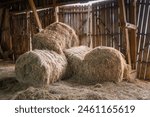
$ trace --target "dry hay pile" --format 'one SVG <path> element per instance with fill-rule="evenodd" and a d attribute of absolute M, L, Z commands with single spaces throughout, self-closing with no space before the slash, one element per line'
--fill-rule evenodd
<path fill-rule="evenodd" d="M 53 51 L 43 50 L 35 50 L 26 53 L 22 55 L 17 59 L 15 68 L 16 74 L 16 79 L 21 83 L 22 83 L 35 86 L 45 86 L 58 80 L 63 78 L 66 71 L 67 64 L 67 60 L 66 60 L 65 56 L 60 55 Z"/>
<path fill-rule="evenodd" d="M 76 77 L 79 82 L 83 83 L 87 82 L 88 83 L 95 83 L 99 82 L 108 81 L 118 82 L 122 81 L 124 77 L 127 79 L 131 78 L 130 77 L 130 69 L 129 65 L 126 64 L 126 62 L 123 57 L 121 53 L 117 50 L 113 48 L 107 47 L 98 47 L 90 51 L 85 55 L 84 59 L 79 67 L 81 68 L 78 70 L 77 77 Z"/>
<path fill-rule="evenodd" d="M 50 100 L 54 100 L 59 99 L 59 96 L 54 95 L 49 93 L 49 91 L 45 89 L 40 88 L 36 88 L 30 87 L 28 89 L 18 92 L 17 91 L 17 95 L 16 93 L 12 98 L 12 100 L 41 100 L 45 99 Z"/>
<path fill-rule="evenodd" d="M 62 51 L 62 50 L 72 47 L 77 46 L 79 45 L 79 41 L 78 37 L 73 29 L 69 26 L 63 23 L 59 22 L 56 22 L 52 24 L 47 27 L 41 32 L 37 34 L 33 37 L 32 43 L 33 49 L 45 49 L 52 50 L 60 54 L 64 53 Z"/>
<path fill-rule="evenodd" d="M 66 49 L 64 52 L 67 58 L 68 62 L 68 68 L 67 68 L 69 72 L 66 72 L 69 74 L 66 76 L 70 77 L 74 75 L 78 75 L 77 74 L 80 69 L 82 65 L 82 60 L 83 62 L 84 57 L 86 54 L 88 52 L 92 49 L 86 46 L 80 46 L 78 47 L 73 47 L 69 49 Z"/>

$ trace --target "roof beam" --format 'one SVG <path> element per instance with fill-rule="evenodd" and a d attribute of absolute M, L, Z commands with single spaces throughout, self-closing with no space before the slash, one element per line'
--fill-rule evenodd
<path fill-rule="evenodd" d="M 36 22 L 37 25 L 39 29 L 39 33 L 40 32 L 43 30 L 42 27 L 38 14 L 33 0 L 28 0 L 30 6 L 33 12 Z"/>

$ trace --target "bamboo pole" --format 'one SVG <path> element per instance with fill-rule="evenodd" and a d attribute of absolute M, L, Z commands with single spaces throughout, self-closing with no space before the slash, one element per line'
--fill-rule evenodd
<path fill-rule="evenodd" d="M 36 7 L 33 0 L 28 0 L 30 6 L 33 12 L 36 22 L 37 25 L 39 29 L 39 33 L 40 32 L 43 30 L 42 27 L 39 17 L 37 12 Z"/>

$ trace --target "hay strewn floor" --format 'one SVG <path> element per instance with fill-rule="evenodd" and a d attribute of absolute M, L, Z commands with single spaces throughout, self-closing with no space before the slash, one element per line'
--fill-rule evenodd
<path fill-rule="evenodd" d="M 32 98 L 33 99 L 90 99 L 114 99 L 150 99 L 150 82 L 146 81 L 137 80 L 133 83 L 131 83 L 124 81 L 120 83 L 116 84 L 112 82 L 107 82 L 99 84 L 94 85 L 90 84 L 90 85 L 85 84 L 87 85 L 80 84 L 74 81 L 74 79 L 68 79 L 70 80 L 60 81 L 51 85 L 46 89 L 42 89 L 43 90 L 45 91 L 43 92 L 50 93 L 43 96 L 42 97 L 43 93 L 39 93 L 40 95 L 40 97 Z M 27 89 L 28 87 L 20 84 L 13 78 L 9 78 L 2 80 L 1 78 L 0 83 L 0 99 L 11 99 L 19 92 Z M 13 73 L 13 69 L 12 71 L 7 70 L 5 71 L 10 73 L 9 74 Z M 37 91 L 41 90 L 41 89 L 37 89 L 31 88 L 33 90 Z M 2 64 L 0 64 L 0 69 L 2 69 Z M 3 70 L 0 70 L 0 75 L 2 71 Z M 56 98 L 52 98 L 52 96 L 54 97 Z M 6 68 L 9 69 L 9 67 Z M 13 74 L 12 77 L 14 77 Z"/>

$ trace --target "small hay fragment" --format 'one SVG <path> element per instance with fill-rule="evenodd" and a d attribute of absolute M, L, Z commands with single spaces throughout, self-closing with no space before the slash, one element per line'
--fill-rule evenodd
<path fill-rule="evenodd" d="M 70 77 L 77 74 L 80 69 L 82 65 L 82 60 L 83 62 L 84 57 L 86 54 L 88 52 L 92 49 L 86 46 L 80 46 L 78 47 L 73 47 L 69 49 L 66 49 L 64 52 L 67 58 L 68 64 L 68 68 L 67 68 L 69 72 L 66 72 L 69 74 L 66 76 Z"/>
<path fill-rule="evenodd" d="M 95 88 L 102 88 L 102 84 L 97 83 L 94 87 Z"/>
<path fill-rule="evenodd" d="M 128 77 L 128 73 L 129 73 L 126 67 L 128 67 L 127 66 L 124 59 L 119 51 L 113 48 L 109 47 L 105 47 L 101 46 L 103 47 L 97 47 L 91 51 L 86 54 L 83 61 L 81 69 L 78 73 L 80 77 L 79 77 L 81 82 L 91 82 L 96 83 L 106 81 L 119 82 L 123 80 L 123 76 L 124 76 Z M 124 70 L 126 70 L 126 74 L 124 74 Z"/>
<path fill-rule="evenodd" d="M 15 68 L 16 74 L 16 79 L 21 83 L 22 83 L 38 87 L 41 86 L 45 86 L 58 80 L 63 78 L 66 71 L 67 64 L 67 60 L 66 60 L 65 56 L 60 55 L 53 51 L 43 50 L 35 50 L 26 53 L 22 55 L 17 59 Z"/>
<path fill-rule="evenodd" d="M 50 93 L 49 92 L 48 90 L 40 88 L 36 88 L 31 87 L 27 88 L 27 89 L 16 93 L 11 99 L 14 100 L 44 100 L 42 99 L 47 100 L 55 100 L 59 99 L 59 96 L 54 95 Z"/>
<path fill-rule="evenodd" d="M 63 23 L 59 22 L 56 22 L 52 24 L 47 27 L 41 32 L 35 35 L 34 36 L 32 42 L 33 49 L 45 49 L 52 50 L 60 54 L 62 54 L 64 49 L 66 49 L 72 47 L 77 46 L 79 45 L 79 41 L 78 37 L 73 29 L 69 26 Z"/>

